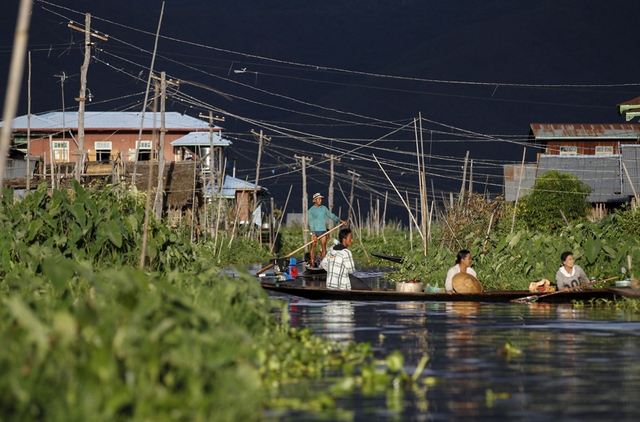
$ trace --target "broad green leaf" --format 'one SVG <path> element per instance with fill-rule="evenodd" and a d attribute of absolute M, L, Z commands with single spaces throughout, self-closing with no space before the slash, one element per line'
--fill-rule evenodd
<path fill-rule="evenodd" d="M 43 274 L 50 279 L 56 290 L 61 291 L 66 289 L 70 280 L 71 280 L 75 273 L 75 262 L 66 258 L 54 257 L 44 259 L 42 266 Z"/>
<path fill-rule="evenodd" d="M 608 245 L 602 245 L 602 249 L 609 257 L 614 258 L 616 254 L 616 252 L 613 248 Z"/>
<path fill-rule="evenodd" d="M 73 214 L 76 219 L 77 222 L 83 229 L 86 225 L 86 215 L 84 205 L 81 203 L 73 203 L 69 208 L 70 212 Z"/>
<path fill-rule="evenodd" d="M 584 246 L 585 253 L 585 257 L 588 263 L 592 264 L 595 262 L 602 247 L 602 241 L 595 239 L 588 239 Z"/>
<path fill-rule="evenodd" d="M 122 235 L 120 226 L 116 220 L 110 220 L 108 224 L 108 235 L 110 240 L 116 247 L 120 248 L 122 245 Z"/>

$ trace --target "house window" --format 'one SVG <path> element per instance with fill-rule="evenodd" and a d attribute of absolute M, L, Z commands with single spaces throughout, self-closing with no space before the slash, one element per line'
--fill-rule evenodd
<path fill-rule="evenodd" d="M 150 161 L 151 159 L 151 152 L 152 142 L 150 141 L 136 141 L 136 145 L 138 150 L 138 161 Z"/>
<path fill-rule="evenodd" d="M 595 155 L 612 155 L 613 153 L 613 146 L 596 146 L 595 149 Z"/>
<path fill-rule="evenodd" d="M 576 147 L 578 146 L 560 146 L 560 149 L 559 154 L 562 155 L 577 155 L 578 148 Z"/>
<path fill-rule="evenodd" d="M 69 162 L 69 141 L 53 141 L 53 156 L 56 161 L 64 161 Z"/>
<path fill-rule="evenodd" d="M 96 161 L 101 162 L 108 162 L 110 161 L 112 145 L 111 141 L 100 141 L 95 143 L 96 157 Z"/>

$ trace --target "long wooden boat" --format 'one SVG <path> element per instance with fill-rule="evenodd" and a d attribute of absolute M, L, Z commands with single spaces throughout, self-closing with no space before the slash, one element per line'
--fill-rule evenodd
<path fill-rule="evenodd" d="M 636 289 L 627 287 L 606 287 L 607 290 L 612 292 L 619 296 L 635 299 L 640 299 L 640 289 Z"/>
<path fill-rule="evenodd" d="M 461 302 L 510 302 L 517 299 L 535 295 L 541 297 L 544 293 L 532 293 L 527 290 L 500 290 L 466 294 L 430 293 L 420 293 L 398 292 L 394 290 L 333 290 L 323 287 L 321 283 L 305 286 L 286 283 L 277 283 L 266 281 L 260 283 L 264 290 L 274 295 L 291 295 L 313 300 L 379 301 L 401 302 L 406 301 Z M 569 303 L 575 300 L 587 302 L 596 299 L 604 299 L 611 300 L 620 295 L 617 291 L 609 288 L 601 289 L 588 289 L 577 291 L 560 292 L 542 297 L 535 302 L 546 303 Z"/>

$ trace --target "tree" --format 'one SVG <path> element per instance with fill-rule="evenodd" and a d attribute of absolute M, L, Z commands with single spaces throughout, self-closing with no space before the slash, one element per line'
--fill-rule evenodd
<path fill-rule="evenodd" d="M 537 178 L 531 193 L 523 198 L 517 207 L 521 218 L 530 229 L 539 229 L 553 231 L 569 222 L 575 221 L 585 217 L 590 207 L 586 199 L 592 191 L 590 187 L 569 173 L 561 173 L 555 170 L 544 173 Z"/>

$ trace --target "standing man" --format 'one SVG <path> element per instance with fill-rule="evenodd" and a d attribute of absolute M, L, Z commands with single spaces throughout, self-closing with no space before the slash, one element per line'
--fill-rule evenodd
<path fill-rule="evenodd" d="M 316 266 L 315 251 L 318 238 L 320 236 L 327 232 L 326 220 L 324 219 L 327 217 L 337 223 L 340 222 L 344 225 L 347 225 L 346 221 L 342 220 L 331 212 L 326 206 L 322 205 L 323 196 L 319 193 L 315 193 L 313 196 L 313 205 L 308 211 L 308 223 L 311 234 L 310 263 L 311 268 Z M 326 254 L 326 245 L 328 240 L 328 236 L 320 237 L 321 249 L 320 258 L 323 259 Z"/>

